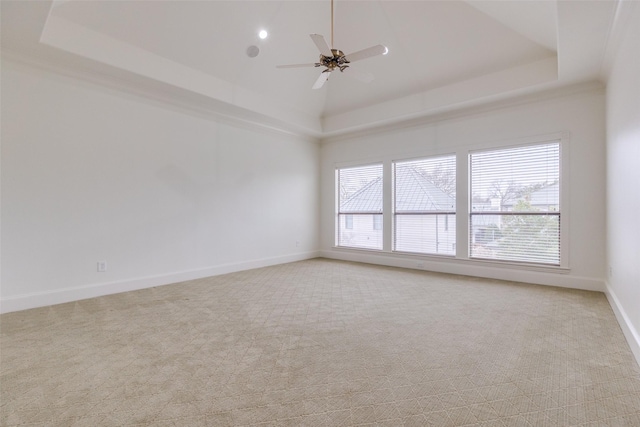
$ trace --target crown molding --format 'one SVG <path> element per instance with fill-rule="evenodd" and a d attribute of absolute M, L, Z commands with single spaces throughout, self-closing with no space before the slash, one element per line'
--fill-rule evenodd
<path fill-rule="evenodd" d="M 137 100 L 150 103 L 201 118 L 256 131 L 263 131 L 297 138 L 309 143 L 319 143 L 319 135 L 311 135 L 306 131 L 298 129 L 290 124 L 213 99 L 200 94 L 193 93 L 164 83 L 154 81 L 117 69 L 107 72 L 97 71 L 90 60 L 73 58 L 68 62 L 65 54 L 60 58 L 45 58 L 27 54 L 3 47 L 0 51 L 2 62 L 6 61 L 75 80 L 87 84 L 116 92 L 122 97 L 135 97 Z"/>
<path fill-rule="evenodd" d="M 600 73 L 602 80 L 607 81 L 610 75 L 617 52 L 631 21 L 631 17 L 634 13 L 636 8 L 638 8 L 638 1 L 634 0 L 617 0 L 614 13 L 610 23 Z"/>
<path fill-rule="evenodd" d="M 402 129 L 423 127 L 438 122 L 481 114 L 502 109 L 544 101 L 578 94 L 591 92 L 604 94 L 605 88 L 604 84 L 597 79 L 585 82 L 577 83 L 556 87 L 546 87 L 536 92 L 516 93 L 498 100 L 487 101 L 480 104 L 412 118 L 402 121 L 391 123 L 320 139 L 321 144 L 335 143 L 355 138 L 394 132 Z"/>

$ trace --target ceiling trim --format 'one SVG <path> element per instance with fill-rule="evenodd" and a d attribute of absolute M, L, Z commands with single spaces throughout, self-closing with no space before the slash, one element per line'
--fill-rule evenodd
<path fill-rule="evenodd" d="M 341 114 L 324 118 L 322 124 L 324 135 L 329 136 L 350 132 L 357 131 L 374 123 L 378 125 L 390 124 L 420 116 L 425 116 L 494 100 L 496 96 L 509 96 L 515 91 L 530 87 L 548 83 L 556 82 L 558 77 L 558 59 L 554 56 L 528 64 L 441 87 Z"/>
<path fill-rule="evenodd" d="M 310 143 L 319 143 L 319 136 L 313 136 L 306 132 L 297 131 L 288 123 L 279 121 L 250 112 L 245 112 L 241 114 L 225 103 L 193 93 L 189 94 L 178 88 L 157 82 L 152 82 L 142 76 L 133 76 L 121 70 L 115 70 L 111 73 L 96 73 L 89 63 L 84 62 L 84 67 L 70 61 L 58 61 L 25 54 L 4 47 L 0 51 L 0 56 L 5 64 L 13 63 L 17 65 L 51 73 L 80 82 L 117 92 L 119 96 L 128 97 L 134 97 L 140 101 L 153 104 L 189 115 L 256 131 L 263 131 L 295 138 Z"/>
<path fill-rule="evenodd" d="M 608 80 L 618 48 L 623 38 L 623 36 L 630 24 L 630 18 L 638 7 L 639 2 L 630 0 L 617 0 L 616 7 L 610 23 L 608 36 L 606 41 L 601 70 L 601 79 Z"/>
<path fill-rule="evenodd" d="M 604 84 L 595 80 L 558 87 L 548 88 L 542 91 L 536 90 L 525 94 L 521 93 L 507 98 L 496 99 L 492 101 L 424 116 L 416 117 L 398 122 L 390 123 L 374 127 L 369 127 L 347 133 L 334 135 L 323 138 L 320 141 L 323 145 L 342 142 L 350 139 L 395 132 L 402 129 L 417 128 L 443 121 L 476 115 L 507 108 L 579 94 L 592 92 L 604 94 L 605 88 Z"/>
<path fill-rule="evenodd" d="M 632 0 L 609 0 L 601 2 L 552 0 L 557 28 L 557 52 L 548 51 L 522 58 L 518 66 L 477 76 L 483 70 L 494 70 L 499 67 L 471 68 L 458 75 L 475 77 L 442 86 L 434 86 L 441 83 L 414 85 L 414 92 L 397 90 L 374 97 L 371 103 L 352 101 L 353 111 L 337 108 L 321 117 L 317 116 L 317 104 L 311 105 L 306 93 L 294 92 L 289 85 L 275 95 L 262 94 L 255 86 L 242 86 L 239 78 L 230 80 L 202 71 L 198 67 L 162 56 L 162 51 L 148 50 L 116 35 L 110 36 L 89 25 L 85 27 L 70 14 L 64 15 L 67 0 L 43 0 L 35 2 L 3 2 L 3 52 L 14 51 L 41 65 L 50 62 L 48 67 L 62 73 L 155 100 L 206 116 L 219 118 L 314 140 L 325 139 L 418 120 L 550 89 L 559 89 L 572 84 L 596 80 L 605 81 L 630 9 L 636 6 Z M 509 4 L 508 10 L 518 14 L 516 22 L 510 22 L 507 12 L 499 10 L 490 0 L 481 0 L 472 16 L 483 14 L 497 25 L 519 27 L 521 35 L 531 30 L 538 36 L 543 30 L 517 26 L 527 16 L 527 8 L 519 9 Z M 539 15 L 552 16 L 549 6 L 538 9 Z M 415 31 L 429 33 L 418 18 Z M 394 60 L 401 64 L 402 49 L 391 49 L 398 57 Z M 257 81 L 256 67 L 244 73 Z M 338 94 L 345 99 L 356 92 L 341 90 Z M 388 30 L 385 39 L 400 44 Z M 114 12 L 114 23 L 119 20 L 117 7 Z M 371 28 L 371 33 L 385 32 L 378 28 Z M 131 19 L 128 23 L 135 26 L 138 21 Z M 438 60 L 429 56 L 426 62 Z M 279 48 L 288 46 L 280 41 Z M 92 18 L 101 19 L 99 13 Z M 60 10 L 53 10 L 64 3 Z"/>
<path fill-rule="evenodd" d="M 466 3 L 494 19 L 519 34 L 543 46 L 552 51 L 557 52 L 557 0 L 536 1 L 522 2 L 500 2 L 493 0 L 466 0 Z"/>
<path fill-rule="evenodd" d="M 309 135 L 319 136 L 322 132 L 319 118 L 281 106 L 274 99 L 269 99 L 200 71 L 185 66 L 176 62 L 120 41 L 50 14 L 43 29 L 40 39 L 41 43 L 111 66 L 163 83 L 225 103 L 238 108 L 241 116 L 243 111 L 256 113 L 293 125 Z"/>

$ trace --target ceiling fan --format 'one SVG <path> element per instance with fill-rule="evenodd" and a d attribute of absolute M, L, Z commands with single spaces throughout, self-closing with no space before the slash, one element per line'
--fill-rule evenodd
<path fill-rule="evenodd" d="M 384 55 L 388 53 L 388 49 L 382 45 L 377 45 L 349 54 L 345 55 L 341 50 L 333 48 L 333 36 L 334 0 L 331 0 L 331 48 L 327 43 L 324 37 L 318 34 L 309 34 L 312 40 L 320 52 L 319 61 L 315 63 L 280 65 L 276 67 L 279 68 L 325 67 L 312 87 L 314 89 L 320 89 L 328 79 L 331 73 L 337 69 L 343 72 L 348 68 L 350 63 L 379 55 Z M 373 80 L 374 76 L 370 73 L 360 71 L 352 69 L 348 72 L 354 77 L 367 83 Z"/>

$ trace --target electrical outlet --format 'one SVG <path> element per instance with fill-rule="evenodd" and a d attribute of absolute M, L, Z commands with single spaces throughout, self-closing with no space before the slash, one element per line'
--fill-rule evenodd
<path fill-rule="evenodd" d="M 107 262 L 105 261 L 98 261 L 97 264 L 97 271 L 100 272 L 106 272 L 107 270 Z"/>

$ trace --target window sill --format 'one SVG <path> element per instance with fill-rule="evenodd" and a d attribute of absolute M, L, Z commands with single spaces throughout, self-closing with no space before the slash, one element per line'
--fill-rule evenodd
<path fill-rule="evenodd" d="M 560 274 L 568 274 L 572 270 L 566 266 L 545 265 L 506 261 L 458 257 L 451 255 L 425 254 L 379 250 L 377 249 L 356 248 L 340 246 L 333 246 L 331 250 L 342 252 L 358 254 L 369 254 L 379 256 L 391 257 L 400 260 L 410 260 L 418 262 L 440 262 L 450 264 L 455 264 L 468 266 L 487 267 L 509 270 L 514 270 L 529 271 Z"/>
<path fill-rule="evenodd" d="M 474 265 L 498 267 L 531 271 L 549 272 L 565 274 L 570 272 L 570 268 L 562 266 L 520 262 L 472 258 L 456 258 Z"/>
<path fill-rule="evenodd" d="M 332 249 L 348 251 L 365 252 L 369 252 L 379 254 L 381 254 L 388 253 L 383 250 L 384 249 L 365 248 L 352 247 L 344 246 L 333 246 Z"/>

